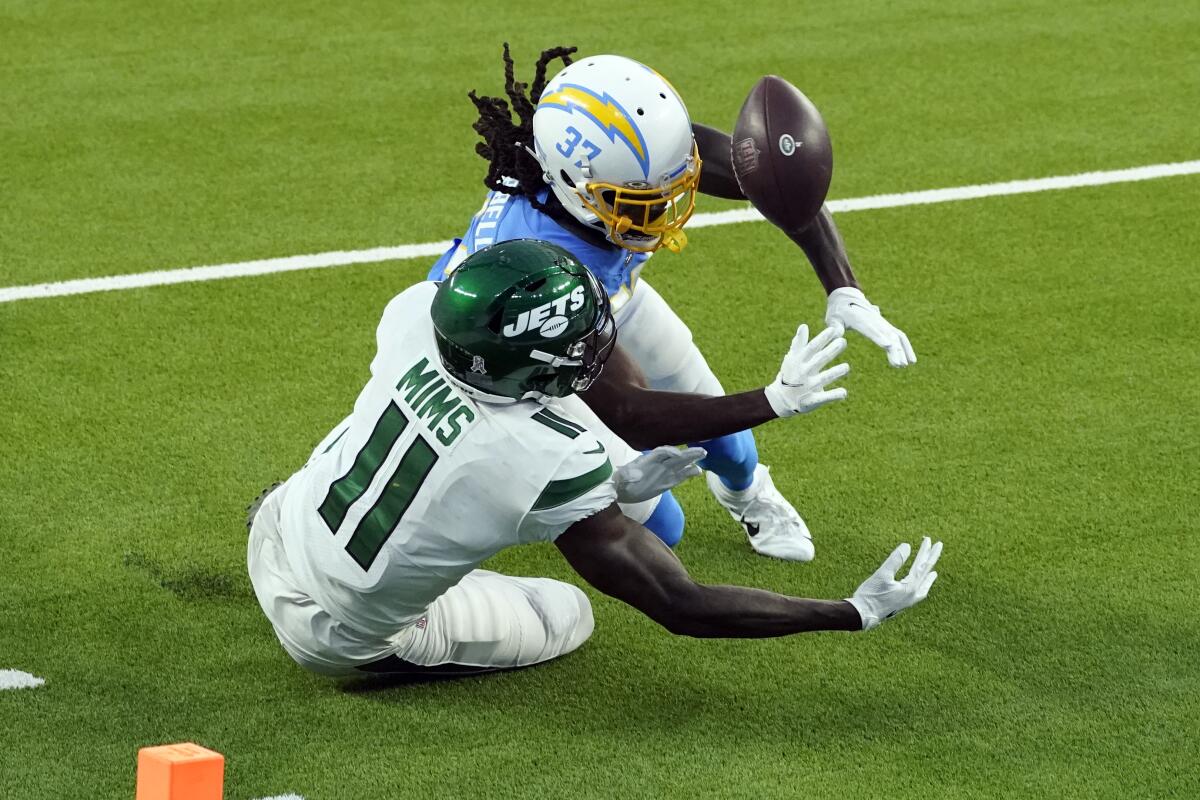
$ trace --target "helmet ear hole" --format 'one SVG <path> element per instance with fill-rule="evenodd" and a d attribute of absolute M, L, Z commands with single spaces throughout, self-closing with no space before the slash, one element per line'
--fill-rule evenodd
<path fill-rule="evenodd" d="M 575 183 L 569 175 L 564 170 L 560 170 L 560 176 L 563 182 L 570 186 L 571 188 L 575 189 Z"/>
<path fill-rule="evenodd" d="M 527 284 L 523 287 L 526 292 L 535 292 L 547 283 L 545 278 L 539 278 Z"/>

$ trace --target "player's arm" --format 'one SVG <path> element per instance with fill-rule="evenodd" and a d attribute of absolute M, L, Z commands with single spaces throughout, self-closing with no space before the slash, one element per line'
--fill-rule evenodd
<path fill-rule="evenodd" d="M 769 638 L 810 631 L 867 629 L 924 599 L 938 574 L 932 570 L 940 553 L 942 544 L 932 545 L 926 538 L 908 575 L 897 582 L 894 574 L 908 557 L 908 545 L 901 545 L 848 600 L 819 600 L 798 598 L 747 587 L 695 583 L 673 552 L 642 526 L 623 515 L 615 504 L 605 510 L 573 524 L 554 541 L 572 568 L 594 588 L 639 610 L 672 633 L 703 638 Z"/>
<path fill-rule="evenodd" d="M 731 135 L 715 128 L 694 122 L 692 128 L 702 164 L 698 190 L 705 194 L 726 199 L 747 200 L 736 178 L 732 162 Z"/>
<path fill-rule="evenodd" d="M 774 419 L 809 412 L 827 403 L 845 398 L 845 388 L 827 389 L 828 385 L 848 374 L 849 365 L 826 366 L 846 348 L 840 325 L 827 328 L 809 342 L 807 325 L 801 325 L 774 383 L 764 388 L 738 394 L 716 397 L 697 394 L 656 391 L 648 388 L 644 377 L 630 356 L 617 345 L 597 381 L 580 396 L 606 425 L 634 448 L 644 450 L 659 446 L 702 441 L 748 429 Z"/>
<path fill-rule="evenodd" d="M 828 294 L 842 287 L 859 288 L 843 241 L 827 207 L 823 205 L 815 221 L 799 232 L 784 232 L 802 249 Z M 694 123 L 693 131 L 703 164 L 700 179 L 699 189 L 702 193 L 727 199 L 746 200 L 733 169 L 731 147 L 731 136 L 716 128 Z"/>
<path fill-rule="evenodd" d="M 777 418 L 762 389 L 718 397 L 703 395 L 651 390 L 633 359 L 618 345 L 609 358 L 599 378 L 581 397 L 609 428 L 636 449 L 645 450 L 658 446 L 703 441 L 754 427 Z"/>
<path fill-rule="evenodd" d="M 826 323 L 840 322 L 844 327 L 857 331 L 884 349 L 892 366 L 901 367 L 916 363 L 915 353 L 906 335 L 883 317 L 878 307 L 870 303 L 858 285 L 844 243 L 827 205 L 822 206 L 815 219 L 799 231 L 784 231 L 803 251 L 828 295 Z M 701 171 L 699 189 L 702 193 L 729 199 L 747 199 L 738 184 L 733 168 L 730 135 L 708 126 L 693 123 L 693 131 L 703 164 Z"/>

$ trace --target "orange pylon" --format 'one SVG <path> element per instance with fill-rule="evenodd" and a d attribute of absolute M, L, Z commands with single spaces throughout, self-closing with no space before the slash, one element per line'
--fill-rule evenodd
<path fill-rule="evenodd" d="M 138 757 L 136 800 L 222 800 L 223 790 L 224 758 L 221 754 L 193 743 L 180 743 L 139 749 Z"/>

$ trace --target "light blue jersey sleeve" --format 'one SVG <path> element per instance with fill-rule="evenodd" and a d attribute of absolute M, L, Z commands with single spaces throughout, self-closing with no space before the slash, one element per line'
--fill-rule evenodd
<path fill-rule="evenodd" d="M 497 241 L 503 241 L 513 238 L 529 238 L 520 236 L 507 236 L 496 238 L 502 223 L 513 209 L 512 202 L 516 197 L 501 192 L 493 191 L 488 193 L 483 206 L 474 216 L 463 238 L 456 238 L 449 249 L 435 262 L 428 276 L 430 280 L 441 281 L 469 255 L 480 249 Z"/>
<path fill-rule="evenodd" d="M 546 214 L 534 208 L 527 197 L 494 191 L 489 193 L 482 208 L 477 212 L 463 238 L 455 240 L 453 244 L 435 263 L 428 276 L 430 280 L 441 281 L 469 255 L 493 243 L 524 238 L 540 239 L 563 247 L 593 272 L 614 298 L 630 291 L 640 268 L 649 254 L 630 252 L 616 246 L 598 246 L 561 226 Z M 538 199 L 545 200 L 544 194 Z"/>

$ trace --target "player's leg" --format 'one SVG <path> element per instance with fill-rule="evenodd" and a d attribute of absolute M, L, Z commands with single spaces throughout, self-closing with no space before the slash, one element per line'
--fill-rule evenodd
<path fill-rule="evenodd" d="M 644 520 L 637 520 L 646 528 L 652 532 L 669 547 L 674 548 L 682 538 L 685 527 L 685 516 L 682 508 L 672 492 L 668 491 L 664 493 L 658 498 L 651 514 Z"/>
<path fill-rule="evenodd" d="M 287 488 L 260 497 L 251 508 L 247 564 L 256 596 L 285 651 L 304 668 L 329 676 L 347 676 L 370 672 L 461 674 L 533 665 L 573 651 L 590 636 L 594 625 L 588 597 L 574 585 L 549 579 L 511 577 L 477 569 L 433 602 L 422 619 L 407 625 L 387 639 L 362 635 L 340 624 L 300 589 L 284 553 L 280 531 L 282 497 Z"/>
<path fill-rule="evenodd" d="M 691 331 L 647 281 L 639 281 L 630 299 L 616 314 L 620 343 L 633 357 L 646 376 L 652 388 L 671 391 L 721 395 L 724 391 L 719 381 L 694 343 Z M 745 431 L 739 433 L 693 444 L 704 447 L 710 455 L 700 464 L 703 468 L 718 475 L 725 486 L 734 491 L 744 490 L 752 484 L 757 463 L 757 453 L 752 433 Z"/>
<path fill-rule="evenodd" d="M 774 486 L 768 468 L 759 462 L 753 435 L 748 430 L 739 433 L 693 444 L 704 447 L 709 455 L 700 465 L 708 471 L 708 486 L 718 501 L 744 528 L 754 549 L 763 554 L 791 560 L 808 561 L 814 556 L 811 536 L 802 518 Z M 720 383 L 693 341 L 690 330 L 647 281 L 639 281 L 631 298 L 616 314 L 620 343 L 638 363 L 653 389 L 719 395 L 724 393 Z"/>
<path fill-rule="evenodd" d="M 449 665 L 486 669 L 506 669 L 533 665 L 570 653 L 590 637 L 594 624 L 589 599 L 578 587 L 553 579 L 516 577 L 475 569 L 431 604 L 422 623 L 410 626 L 394 638 L 394 663 L 404 671 L 412 671 L 411 667 L 442 667 Z M 381 671 L 380 664 L 367 671 Z"/>
<path fill-rule="evenodd" d="M 286 491 L 286 484 L 273 486 L 257 498 L 248 510 L 249 537 L 248 541 L 247 566 L 254 592 L 280 643 L 293 660 L 310 671 L 331 676 L 357 675 L 356 666 L 386 657 L 394 646 L 385 640 L 363 636 L 342 626 L 300 589 L 286 557 L 280 532 L 282 499 Z"/>

